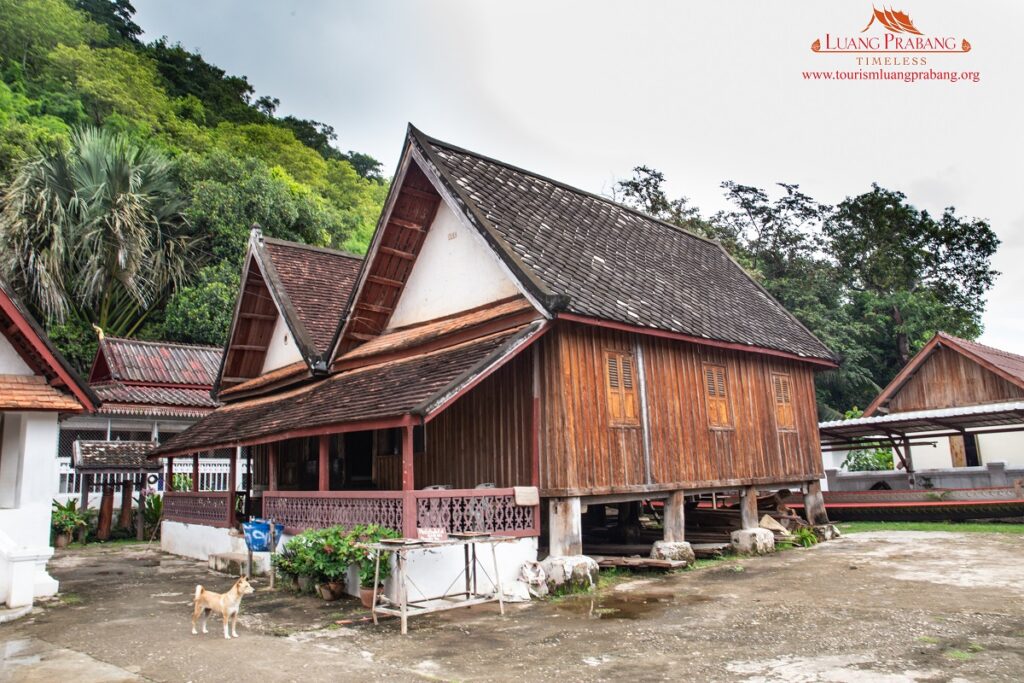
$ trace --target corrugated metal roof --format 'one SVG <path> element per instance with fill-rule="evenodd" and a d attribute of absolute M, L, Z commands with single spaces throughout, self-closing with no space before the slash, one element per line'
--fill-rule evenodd
<path fill-rule="evenodd" d="M 822 422 L 818 424 L 823 438 L 859 438 L 910 433 L 937 432 L 985 427 L 996 427 L 1006 425 L 1024 424 L 1024 402 L 1006 402 L 977 405 L 903 412 L 877 416 Z"/>

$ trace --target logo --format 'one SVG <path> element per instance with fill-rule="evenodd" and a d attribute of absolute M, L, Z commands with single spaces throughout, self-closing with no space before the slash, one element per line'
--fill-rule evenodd
<path fill-rule="evenodd" d="M 979 83 L 981 76 L 980 71 L 962 70 L 963 56 L 973 50 L 970 41 L 951 32 L 936 32 L 927 24 L 934 20 L 928 19 L 919 27 L 907 11 L 884 6 L 880 8 L 872 5 L 866 25 L 859 22 L 850 28 L 849 32 L 827 33 L 813 40 L 810 50 L 816 55 L 830 55 L 847 56 L 846 64 L 837 63 L 830 58 L 813 57 L 818 64 L 827 63 L 826 70 L 810 70 L 801 72 L 805 81 L 901 81 L 907 83 L 934 81 Z M 938 66 L 945 59 L 947 67 Z"/>
<path fill-rule="evenodd" d="M 821 54 L 898 55 L 909 55 L 905 58 L 870 59 L 858 58 L 857 65 L 927 65 L 927 58 L 916 55 L 939 54 L 962 54 L 971 51 L 971 44 L 967 40 L 954 35 L 925 33 L 918 29 L 907 12 L 872 6 L 872 13 L 866 26 L 857 34 L 838 34 L 826 33 L 824 38 L 815 39 L 811 46 L 813 52 Z M 882 27 L 881 33 L 877 29 L 869 32 L 874 27 Z"/>

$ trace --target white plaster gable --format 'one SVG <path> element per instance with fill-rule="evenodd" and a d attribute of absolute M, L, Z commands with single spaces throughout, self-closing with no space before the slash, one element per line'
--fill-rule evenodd
<path fill-rule="evenodd" d="M 274 329 L 265 355 L 261 375 L 293 363 L 303 360 L 301 353 L 288 326 L 283 314 L 278 309 L 278 314 Z"/>
<path fill-rule="evenodd" d="M 442 201 L 388 325 L 389 328 L 401 327 L 457 313 L 520 294 L 518 287 L 501 265 L 497 256 L 478 232 L 460 220 L 447 203 Z"/>
<path fill-rule="evenodd" d="M 0 335 L 0 374 L 13 375 L 34 375 L 33 371 L 25 362 L 11 344 L 6 336 Z"/>

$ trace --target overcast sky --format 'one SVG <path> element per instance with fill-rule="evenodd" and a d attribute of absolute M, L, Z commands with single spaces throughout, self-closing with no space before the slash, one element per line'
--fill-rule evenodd
<path fill-rule="evenodd" d="M 826 33 L 856 36 L 871 16 L 871 0 L 759 2 L 619 1 L 461 1 L 132 0 L 147 40 L 166 35 L 231 73 L 247 76 L 258 92 L 280 98 L 280 113 L 327 122 L 339 132 L 338 147 L 370 153 L 393 171 L 408 121 L 433 136 L 595 192 L 606 192 L 640 163 L 664 171 L 671 195 L 686 195 L 708 215 L 725 206 L 718 183 L 727 179 L 766 187 L 777 181 L 795 182 L 819 201 L 833 203 L 870 189 L 871 181 L 905 192 L 916 206 L 936 212 L 951 204 L 963 215 L 988 219 L 1003 242 L 994 263 L 1002 273 L 990 295 L 982 342 L 1024 354 L 1024 201 L 1024 144 L 1021 133 L 1024 69 L 1017 37 L 1024 21 L 1024 3 L 1005 1 L 902 0 L 891 5 L 908 13 L 922 33 L 967 38 L 973 49 L 965 55 L 928 55 L 930 68 L 981 71 L 981 82 L 806 82 L 801 70 L 854 67 L 851 55 L 813 55 L 809 45 Z"/>

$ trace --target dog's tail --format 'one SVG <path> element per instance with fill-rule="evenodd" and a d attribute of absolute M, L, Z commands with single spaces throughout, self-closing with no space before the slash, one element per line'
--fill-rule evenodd
<path fill-rule="evenodd" d="M 198 600 L 200 596 L 204 591 L 205 590 L 202 585 L 197 584 L 195 590 L 194 598 L 194 602 Z"/>

